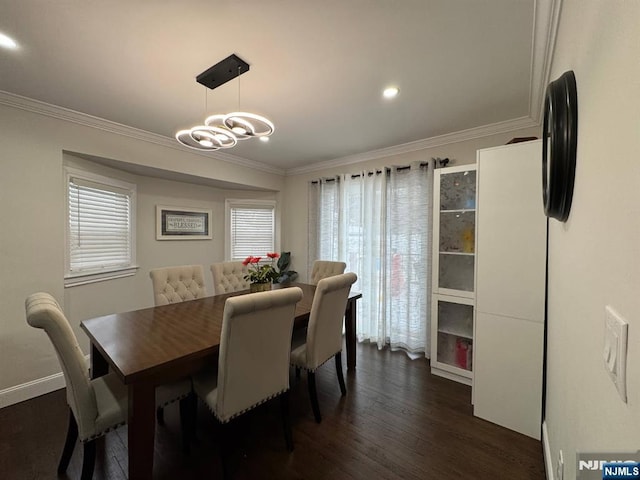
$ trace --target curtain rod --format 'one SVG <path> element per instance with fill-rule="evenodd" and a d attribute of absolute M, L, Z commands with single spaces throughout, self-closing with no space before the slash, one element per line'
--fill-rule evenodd
<path fill-rule="evenodd" d="M 389 174 L 393 168 L 396 171 L 402 171 L 409 170 L 413 167 L 410 165 L 402 165 L 400 166 L 396 166 L 384 167 L 384 170 L 378 170 L 366 172 L 367 176 L 371 176 L 374 174 L 380 174 L 384 172 Z M 312 180 L 310 183 L 315 185 L 322 181 L 329 182 L 337 181 L 340 179 L 336 178 L 328 177 L 330 178 L 324 178 L 317 180 Z M 431 162 L 422 162 L 416 165 L 423 168 L 428 168 Z M 356 174 L 351 174 L 350 176 L 352 179 L 361 177 L 363 175 L 360 173 Z M 436 158 L 431 160 L 437 160 Z"/>

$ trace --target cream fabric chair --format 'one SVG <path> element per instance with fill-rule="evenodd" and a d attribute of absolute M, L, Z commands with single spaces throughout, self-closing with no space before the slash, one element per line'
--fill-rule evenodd
<path fill-rule="evenodd" d="M 316 260 L 313 265 L 310 280 L 310 284 L 317 285 L 320 280 L 331 276 L 343 274 L 347 264 L 343 262 Z"/>
<path fill-rule="evenodd" d="M 46 293 L 36 293 L 29 296 L 25 302 L 27 322 L 32 327 L 45 330 L 53 345 L 62 368 L 66 384 L 67 400 L 70 410 L 68 430 L 64 448 L 58 467 L 58 474 L 65 474 L 78 437 L 83 445 L 84 454 L 81 478 L 87 480 L 92 479 L 96 451 L 95 440 L 111 430 L 126 423 L 128 404 L 127 389 L 113 373 L 91 380 L 89 379 L 84 356 L 80 348 L 76 337 L 59 305 L 53 297 Z"/>
<path fill-rule="evenodd" d="M 204 280 L 203 269 L 202 265 L 187 265 L 183 266 L 166 267 L 150 270 L 150 276 L 152 281 L 155 305 L 158 306 L 201 298 L 207 296 Z"/>
<path fill-rule="evenodd" d="M 271 399 L 280 396 L 286 444 L 289 450 L 294 449 L 288 416 L 288 404 L 290 345 L 295 313 L 295 305 L 302 297 L 302 290 L 297 287 L 280 289 L 228 298 L 225 303 L 221 334 L 217 376 L 209 371 L 193 376 L 194 390 L 224 427 L 229 421 Z M 224 478 L 228 476 L 226 442 L 223 438 L 220 442 Z"/>
<path fill-rule="evenodd" d="M 213 263 L 210 267 L 213 277 L 214 291 L 216 295 L 221 294 L 250 289 L 250 282 L 244 278 L 248 273 L 248 267 L 244 265 L 241 261 Z"/>
<path fill-rule="evenodd" d="M 298 369 L 302 368 L 307 371 L 309 393 L 316 422 L 321 423 L 321 416 L 318 403 L 315 379 L 315 370 L 332 357 L 335 357 L 336 371 L 342 395 L 346 396 L 346 388 L 343 375 L 341 358 L 342 342 L 342 327 L 347 301 L 351 286 L 357 281 L 356 273 L 349 273 L 336 275 L 323 279 L 318 282 L 312 305 L 307 331 L 306 341 L 300 345 L 292 344 L 291 363 Z"/>
<path fill-rule="evenodd" d="M 202 265 L 188 265 L 154 269 L 150 271 L 154 295 L 155 306 L 159 306 L 202 298 L 207 295 L 204 279 L 203 269 Z M 169 384 L 161 385 L 156 388 L 157 420 L 160 425 L 164 425 L 164 407 L 179 400 L 181 421 L 185 421 L 189 411 L 189 397 L 192 393 L 192 386 L 189 378 Z M 183 447 L 186 453 L 190 447 L 187 439 L 183 439 Z"/>

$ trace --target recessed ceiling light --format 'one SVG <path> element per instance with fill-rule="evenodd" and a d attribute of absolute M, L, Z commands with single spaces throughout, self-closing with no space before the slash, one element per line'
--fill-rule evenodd
<path fill-rule="evenodd" d="M 265 136 L 261 137 L 259 137 L 260 141 L 265 142 L 269 142 L 270 138 Z"/>
<path fill-rule="evenodd" d="M 6 35 L 2 33 L 0 33 L 0 47 L 8 48 L 9 49 L 13 49 L 17 48 L 17 44 L 13 39 Z"/>
<path fill-rule="evenodd" d="M 398 95 L 399 91 L 399 88 L 395 87 L 387 87 L 383 92 L 383 96 L 386 98 L 392 98 Z"/>

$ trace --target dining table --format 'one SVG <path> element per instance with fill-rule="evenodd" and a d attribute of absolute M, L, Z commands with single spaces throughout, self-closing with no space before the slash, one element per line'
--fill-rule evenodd
<path fill-rule="evenodd" d="M 107 374 L 111 369 L 128 388 L 128 434 L 129 480 L 150 480 L 153 476 L 155 425 L 155 390 L 156 386 L 187 377 L 217 361 L 225 302 L 228 297 L 250 294 L 249 289 L 176 303 L 98 317 L 81 321 L 81 327 L 90 339 L 91 377 L 95 378 Z M 363 296 L 357 292 L 350 292 L 345 311 L 345 335 L 348 372 L 356 369 L 356 301 Z M 308 323 L 316 286 L 302 283 L 292 283 L 285 285 L 274 285 L 273 288 L 301 287 L 304 297 L 296 304 L 294 331 L 305 328 Z"/>

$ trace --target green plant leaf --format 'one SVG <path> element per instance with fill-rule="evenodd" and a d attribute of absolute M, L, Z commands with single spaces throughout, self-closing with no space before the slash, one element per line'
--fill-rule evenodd
<path fill-rule="evenodd" d="M 281 252 L 281 254 L 277 262 L 277 266 L 279 271 L 281 272 L 285 272 L 288 270 L 290 263 L 291 256 L 291 252 Z"/>

